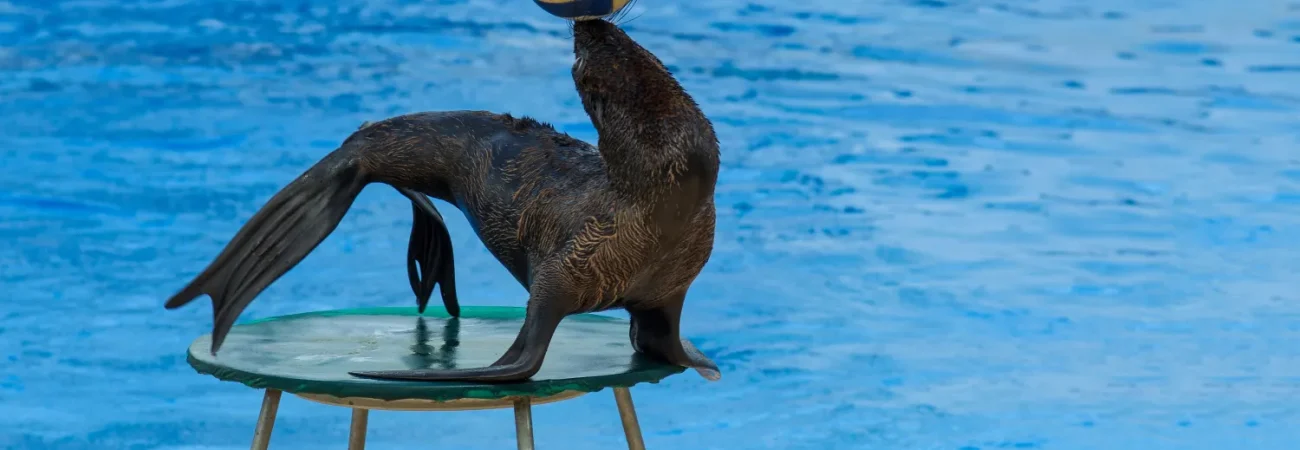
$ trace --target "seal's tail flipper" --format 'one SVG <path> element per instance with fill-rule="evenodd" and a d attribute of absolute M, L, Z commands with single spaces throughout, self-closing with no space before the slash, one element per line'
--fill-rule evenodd
<path fill-rule="evenodd" d="M 413 223 L 408 250 L 407 265 L 409 279 L 416 298 L 419 312 L 423 313 L 432 294 L 435 284 L 440 286 L 440 292 L 445 308 L 452 317 L 459 317 L 460 311 L 455 286 L 452 244 L 449 232 L 442 217 L 428 198 L 423 194 L 413 190 L 404 188 L 396 189 L 412 201 Z"/>
<path fill-rule="evenodd" d="M 278 192 L 258 211 L 253 215 L 209 266 L 184 288 L 165 303 L 166 309 L 174 309 L 189 303 L 203 293 L 212 298 L 214 319 L 211 352 L 215 354 L 238 316 L 259 293 L 297 264 L 335 229 L 367 182 L 356 159 L 350 152 L 339 150 L 324 158 Z"/>

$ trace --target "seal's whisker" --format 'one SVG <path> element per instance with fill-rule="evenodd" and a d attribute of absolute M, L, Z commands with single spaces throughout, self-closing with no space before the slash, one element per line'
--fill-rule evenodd
<path fill-rule="evenodd" d="M 637 19 L 643 15 L 644 14 L 644 10 L 643 12 L 639 13 L 634 17 L 625 21 L 625 23 L 629 23 Z"/>
<path fill-rule="evenodd" d="M 623 20 L 629 15 L 631 10 L 636 6 L 637 0 L 630 0 L 626 5 L 611 17 L 610 21 L 620 26 L 630 21 L 631 20 L 625 21 Z M 640 17 L 642 13 L 637 15 L 634 19 Z"/>

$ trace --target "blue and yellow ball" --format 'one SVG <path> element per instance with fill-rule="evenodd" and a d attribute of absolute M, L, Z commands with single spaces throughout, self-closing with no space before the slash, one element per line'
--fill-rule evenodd
<path fill-rule="evenodd" d="M 532 0 L 549 14 L 569 20 L 586 20 L 604 17 L 614 14 L 629 4 L 631 0 Z"/>

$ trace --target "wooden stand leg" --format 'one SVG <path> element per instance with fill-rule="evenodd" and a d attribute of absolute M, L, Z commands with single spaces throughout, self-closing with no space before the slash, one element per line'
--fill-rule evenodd
<path fill-rule="evenodd" d="M 628 388 L 614 388 L 613 390 L 629 449 L 632 450 L 645 450 L 644 443 L 631 396 Z"/>
<path fill-rule="evenodd" d="M 251 448 L 253 450 L 267 450 L 274 424 L 282 392 L 274 389 L 266 389 L 257 422 Z"/>
<path fill-rule="evenodd" d="M 514 405 L 517 444 L 519 450 L 534 450 L 531 411 L 531 397 L 522 397 L 515 400 Z"/>
<path fill-rule="evenodd" d="M 352 415 L 348 448 L 350 450 L 364 450 L 365 445 L 369 410 L 355 407 L 352 411 Z"/>

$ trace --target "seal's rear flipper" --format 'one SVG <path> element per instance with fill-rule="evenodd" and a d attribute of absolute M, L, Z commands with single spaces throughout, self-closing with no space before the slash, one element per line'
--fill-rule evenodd
<path fill-rule="evenodd" d="M 238 232 L 211 264 L 184 288 L 165 303 L 167 309 L 179 308 L 205 293 L 212 298 L 214 319 L 211 352 L 215 354 L 238 316 L 256 296 L 274 281 L 295 266 L 334 230 L 367 182 L 356 159 L 351 152 L 341 149 L 324 158 L 274 195 Z"/>
<path fill-rule="evenodd" d="M 452 317 L 459 317 L 460 312 L 455 287 L 452 244 L 449 232 L 442 217 L 428 198 L 422 193 L 407 188 L 397 188 L 398 191 L 412 201 L 413 222 L 408 251 L 407 263 L 408 277 L 416 297 L 419 312 L 422 314 L 426 308 L 435 284 L 440 285 L 440 292 L 445 308 Z"/>

